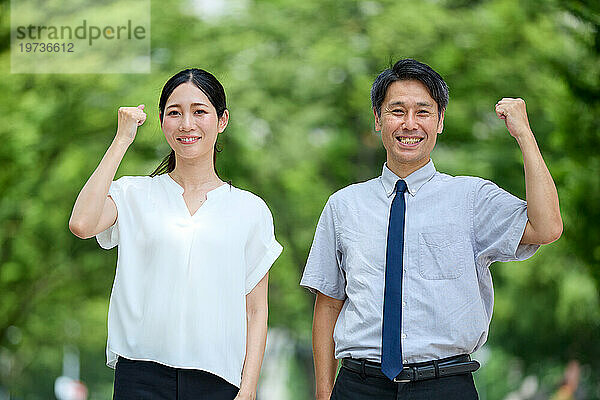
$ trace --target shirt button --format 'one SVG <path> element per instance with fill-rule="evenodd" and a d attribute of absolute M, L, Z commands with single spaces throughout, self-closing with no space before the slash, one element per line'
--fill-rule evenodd
<path fill-rule="evenodd" d="M 406 302 L 404 301 L 402 301 L 402 306 L 405 307 L 406 306 Z"/>
<path fill-rule="evenodd" d="M 408 360 L 406 358 L 404 361 L 403 359 L 403 364 L 408 364 Z"/>
<path fill-rule="evenodd" d="M 402 339 L 406 339 L 407 335 L 406 337 L 406 334 L 402 333 L 401 336 Z"/>

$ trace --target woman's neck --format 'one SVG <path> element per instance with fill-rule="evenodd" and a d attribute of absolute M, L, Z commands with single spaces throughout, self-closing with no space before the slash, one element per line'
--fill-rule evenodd
<path fill-rule="evenodd" d="M 192 159 L 187 159 L 176 157 L 176 168 L 169 174 L 184 190 L 211 189 L 221 185 L 222 181 L 217 175 L 214 168 L 212 157 L 208 160 Z"/>

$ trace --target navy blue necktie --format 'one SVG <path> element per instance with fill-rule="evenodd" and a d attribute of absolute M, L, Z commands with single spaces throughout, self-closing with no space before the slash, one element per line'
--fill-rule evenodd
<path fill-rule="evenodd" d="M 402 283 L 405 213 L 405 203 L 404 194 L 408 185 L 402 180 L 398 180 L 396 184 L 396 194 L 390 209 L 387 242 L 384 301 L 383 310 L 382 349 L 382 372 L 392 380 L 403 370 L 400 333 L 402 321 Z"/>

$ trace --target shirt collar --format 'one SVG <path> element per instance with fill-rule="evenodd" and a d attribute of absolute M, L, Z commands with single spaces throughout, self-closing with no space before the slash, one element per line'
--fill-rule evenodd
<path fill-rule="evenodd" d="M 404 180 L 406 183 L 408 192 L 413 196 L 415 196 L 418 190 L 435 175 L 436 170 L 432 160 L 431 160 L 424 166 L 407 176 Z M 399 177 L 387 167 L 387 163 L 384 163 L 382 173 L 380 179 L 388 197 L 392 196 L 394 192 L 396 183 L 401 178 Z"/>

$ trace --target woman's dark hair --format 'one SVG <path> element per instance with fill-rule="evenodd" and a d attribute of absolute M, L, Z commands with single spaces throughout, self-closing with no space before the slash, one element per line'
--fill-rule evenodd
<path fill-rule="evenodd" d="M 430 67 L 413 59 L 401 59 L 392 66 L 381 72 L 374 82 L 371 91 L 372 108 L 376 111 L 378 116 L 381 116 L 381 106 L 385 98 L 388 88 L 393 82 L 401 80 L 417 80 L 421 82 L 425 85 L 438 106 L 438 114 L 441 118 L 441 112 L 446 109 L 449 99 L 449 90 L 447 84 L 439 74 Z"/>
<path fill-rule="evenodd" d="M 176 88 L 184 83 L 191 82 L 206 95 L 216 111 L 218 118 L 222 117 L 226 109 L 226 98 L 224 89 L 220 82 L 210 73 L 205 70 L 194 68 L 181 71 L 169 79 L 165 84 L 162 90 L 159 102 L 159 115 L 161 126 L 163 119 L 165 106 L 169 97 Z M 155 170 L 149 175 L 152 177 L 173 171 L 176 164 L 175 152 L 173 150 L 166 156 Z M 216 153 L 221 151 L 216 142 L 213 157 L 213 164 L 215 167 L 215 172 L 218 176 L 216 169 Z"/>

